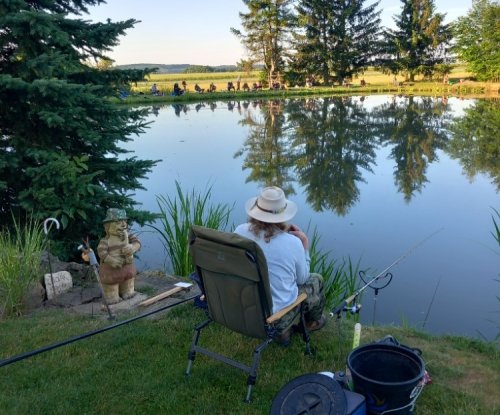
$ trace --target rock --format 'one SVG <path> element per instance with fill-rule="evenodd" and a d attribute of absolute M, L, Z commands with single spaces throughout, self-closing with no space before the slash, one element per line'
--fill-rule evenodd
<path fill-rule="evenodd" d="M 47 251 L 43 251 L 41 255 L 41 264 L 44 270 L 49 273 L 52 269 L 53 274 L 60 271 L 68 271 L 72 276 L 74 284 L 78 285 L 93 278 L 92 272 L 89 265 L 84 263 L 70 262 L 63 262 L 53 255 L 48 253 Z"/>
<path fill-rule="evenodd" d="M 24 303 L 27 310 L 32 310 L 42 306 L 46 295 L 46 291 L 41 282 L 32 282 L 28 288 L 26 296 L 24 300 Z M 0 314 L 1 316 L 1 311 Z"/>
<path fill-rule="evenodd" d="M 73 286 L 73 282 L 71 274 L 67 271 L 62 271 L 51 274 L 49 273 L 44 275 L 44 280 L 47 297 L 48 300 L 52 300 L 58 295 L 66 292 L 70 290 Z"/>

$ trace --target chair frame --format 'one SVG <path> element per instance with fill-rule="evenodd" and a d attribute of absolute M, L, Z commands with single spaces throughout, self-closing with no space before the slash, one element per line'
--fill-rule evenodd
<path fill-rule="evenodd" d="M 305 343 L 305 354 L 311 355 L 310 336 L 305 323 L 304 311 L 305 312 L 304 302 L 307 296 L 304 292 L 297 297 L 295 302 L 273 314 L 271 314 L 272 305 L 264 301 L 264 305 L 269 306 L 264 308 L 264 314 L 262 322 L 266 335 L 261 337 L 266 339 L 254 348 L 251 365 L 248 365 L 229 357 L 213 351 L 199 345 L 201 331 L 213 322 L 223 325 L 220 321 L 216 321 L 211 317 L 210 306 L 207 311 L 208 318 L 195 326 L 192 340 L 188 356 L 188 362 L 185 374 L 190 375 L 197 352 L 243 371 L 248 374 L 247 381 L 247 390 L 244 402 L 250 403 L 253 388 L 256 382 L 261 354 L 273 341 L 277 334 L 273 324 L 286 314 L 297 308 L 295 320 L 300 315 L 299 330 Z M 196 263 L 191 247 L 196 240 L 198 232 L 206 228 L 192 226 L 190 238 L 190 249 L 203 290 L 205 290 L 203 279 L 203 270 Z M 251 252 L 245 250 L 245 254 L 250 261 L 256 266 L 259 275 L 262 275 L 259 263 Z M 264 255 L 255 242 L 254 250 L 260 255 Z M 250 337 L 258 337 L 243 333 L 241 333 Z M 215 231 L 216 233 L 224 234 L 223 232 Z M 211 294 L 204 292 L 207 297 Z M 230 330 L 234 330 L 229 327 L 225 326 Z M 263 284 L 262 280 L 258 283 Z M 217 243 L 219 241 L 211 241 Z"/>

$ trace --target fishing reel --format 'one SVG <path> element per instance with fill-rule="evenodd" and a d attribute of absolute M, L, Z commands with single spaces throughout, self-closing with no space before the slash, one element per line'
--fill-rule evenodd
<path fill-rule="evenodd" d="M 332 316 L 332 317 L 336 315 L 338 319 L 340 319 L 343 312 L 348 313 L 352 315 L 359 314 L 360 311 L 362 307 L 363 306 L 359 303 L 354 302 L 352 305 L 349 305 L 346 300 L 344 300 L 330 312 L 330 316 Z"/>

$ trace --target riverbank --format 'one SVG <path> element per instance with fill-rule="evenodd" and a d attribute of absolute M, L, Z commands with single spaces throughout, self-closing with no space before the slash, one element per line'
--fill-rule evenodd
<path fill-rule="evenodd" d="M 313 357 L 304 356 L 300 336 L 294 336 L 290 348 L 283 348 L 273 344 L 263 352 L 252 404 L 242 403 L 246 387 L 244 373 L 200 355 L 195 362 L 190 378 L 184 375 L 194 325 L 205 319 L 205 313 L 190 302 L 160 313 L 12 364 L 0 369 L 0 412 L 4 414 L 87 413 L 168 413 L 267 414 L 275 396 L 282 387 L 293 378 L 308 373 L 345 370 L 347 357 L 352 349 L 353 320 L 329 318 L 325 328 L 311 335 L 316 352 Z M 498 344 L 457 336 L 432 336 L 407 327 L 362 327 L 361 346 L 391 334 L 403 344 L 420 349 L 432 382 L 426 386 L 417 403 L 417 414 L 471 415 L 496 413 L 500 407 L 500 397 L 497 390 L 500 379 L 500 364 Z M 69 309 L 51 308 L 35 312 L 27 316 L 0 321 L 0 347 L 2 359 L 110 325 L 105 312 L 97 308 L 91 316 L 73 312 Z M 219 327 L 213 327 L 203 339 L 203 344 L 247 362 L 257 341 L 247 339 Z M 139 310 L 118 312 L 115 323 L 137 315 Z"/>
<path fill-rule="evenodd" d="M 347 87 L 336 86 L 332 87 L 314 87 L 308 88 L 298 87 L 275 90 L 264 89 L 253 91 L 227 91 L 220 89 L 216 92 L 206 93 L 187 92 L 180 96 L 173 96 L 168 93 L 161 95 L 152 95 L 142 92 L 132 93 L 123 98 L 114 100 L 118 103 L 131 105 L 142 104 L 149 104 L 178 103 L 225 100 L 281 99 L 288 98 L 330 96 L 379 95 L 387 94 L 402 95 L 437 96 L 468 98 L 500 98 L 500 83 L 492 83 L 467 81 L 450 84 L 445 84 L 434 82 L 422 82 L 402 83 L 397 86 L 385 83 L 375 84 L 368 84 L 364 86 L 354 85 Z"/>

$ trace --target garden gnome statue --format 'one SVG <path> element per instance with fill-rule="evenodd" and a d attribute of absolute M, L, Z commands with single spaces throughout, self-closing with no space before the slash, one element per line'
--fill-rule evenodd
<path fill-rule="evenodd" d="M 108 304 L 113 304 L 132 297 L 135 295 L 134 286 L 134 282 L 137 271 L 134 262 L 134 253 L 140 249 L 141 245 L 138 239 L 134 236 L 129 234 L 126 214 L 124 209 L 111 208 L 107 210 L 106 218 L 103 220 L 106 236 L 100 240 L 97 250 L 100 260 L 100 265 L 99 274 L 103 288 L 105 299 Z"/>

